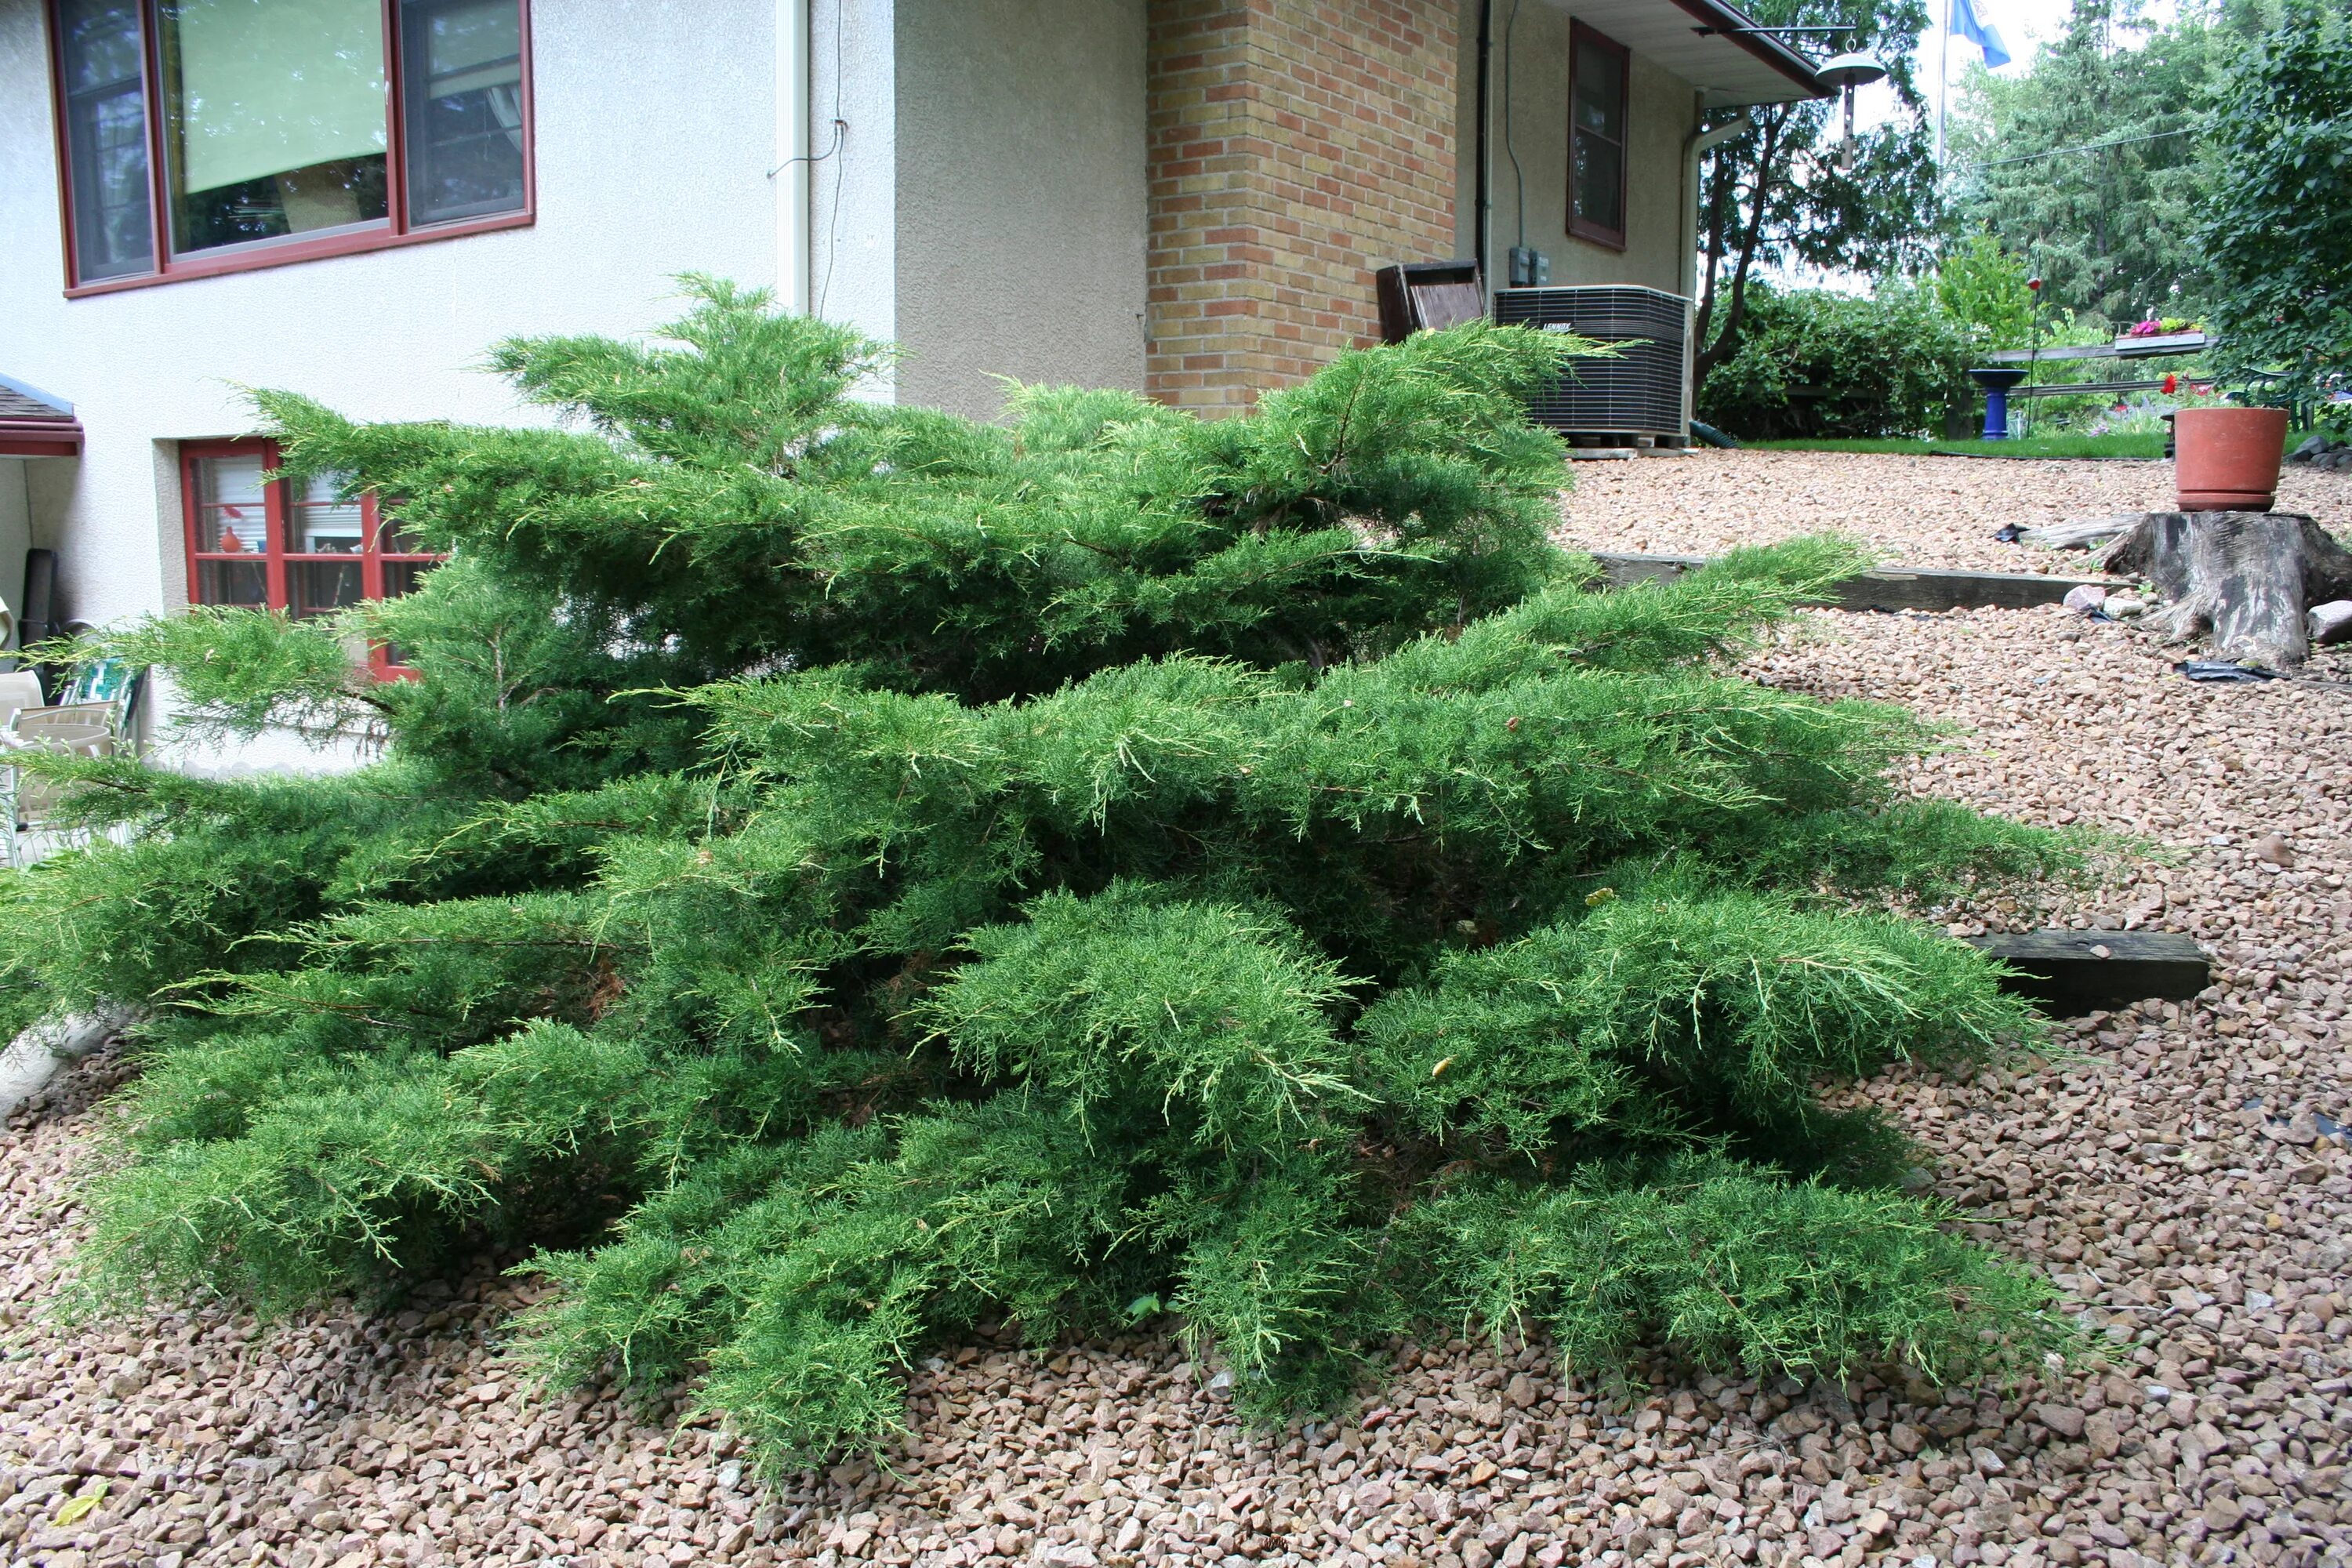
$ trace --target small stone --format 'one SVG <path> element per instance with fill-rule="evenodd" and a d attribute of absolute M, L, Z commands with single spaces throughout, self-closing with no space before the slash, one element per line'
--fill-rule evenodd
<path fill-rule="evenodd" d="M 1863 1514 L 1855 1522 L 1855 1531 L 1864 1539 L 1874 1539 L 1886 1533 L 1892 1529 L 1892 1519 L 1884 1510 L 1874 1509 Z"/>
<path fill-rule="evenodd" d="M 2203 1521 L 2210 1531 L 2225 1533 L 2235 1529 L 2244 1517 L 2244 1510 L 2233 1500 L 2222 1497 L 2213 1497 L 2207 1501 L 2202 1513 Z"/>
<path fill-rule="evenodd" d="M 2144 616 L 2148 607 L 2145 601 L 2132 594 L 2120 593 L 2108 595 L 2101 607 L 2110 618 L 2120 620 Z"/>
<path fill-rule="evenodd" d="M 1889 1444 L 1898 1452 L 1907 1456 L 1916 1456 L 1925 1446 L 1925 1434 L 1916 1426 L 1898 1422 L 1891 1426 L 1887 1434 Z"/>
<path fill-rule="evenodd" d="M 2043 1403 L 2032 1406 L 2032 1416 L 2052 1431 L 2069 1439 L 2079 1437 L 2084 1429 L 2085 1413 L 2074 1406 Z"/>
<path fill-rule="evenodd" d="M 2306 630 L 2311 641 L 2319 645 L 2330 645 L 2352 639 L 2352 600 L 2334 600 L 2306 610 Z"/>
<path fill-rule="evenodd" d="M 1514 1407 L 1524 1410 L 1532 1406 L 1538 1397 L 1537 1384 L 1523 1373 L 1514 1374 L 1506 1388 L 1506 1398 Z"/>
<path fill-rule="evenodd" d="M 2273 833 L 2255 840 L 2250 847 L 2248 851 L 2257 858 L 2283 868 L 2293 868 L 2296 863 L 2296 857 L 2283 835 Z"/>
<path fill-rule="evenodd" d="M 2097 610 L 2108 600 L 2108 590 L 2100 584 L 2082 584 L 2068 590 L 2062 602 L 2064 607 L 2079 615 L 2087 616 Z"/>

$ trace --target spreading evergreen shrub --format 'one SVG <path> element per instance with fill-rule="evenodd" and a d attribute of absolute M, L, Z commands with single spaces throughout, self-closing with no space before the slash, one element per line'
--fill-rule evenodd
<path fill-rule="evenodd" d="M 1519 410 L 1577 344 L 1478 325 L 1350 355 L 1244 416 L 1207 424 L 1119 393 L 1024 389 L 999 426 L 850 399 L 873 346 L 709 281 L 663 342 L 509 342 L 496 364 L 568 426 L 359 426 L 290 395 L 259 398 L 292 473 L 345 475 L 449 559 L 411 596 L 319 620 L 211 610 L 147 621 L 103 641 L 165 672 L 191 724 L 235 736 L 273 723 L 379 730 L 383 760 L 338 777 L 201 781 L 123 760 L 60 763 L 100 837 L 5 881 L 0 975 L 20 1016 L 109 999 L 143 1004 L 142 1073 L 115 1106 L 85 1273 L 102 1301 L 210 1288 L 274 1310 L 347 1291 L 374 1301 L 499 1246 L 561 1285 L 528 1324 L 529 1351 L 554 1379 L 689 1380 L 774 1463 L 880 1438 L 899 1417 L 898 1370 L 925 1346 L 995 1320 L 1042 1339 L 1167 1317 L 1259 1415 L 1338 1400 L 1396 1332 L 1549 1333 L 1587 1368 L 1659 1344 L 1705 1363 L 1807 1374 L 1897 1362 L 1953 1377 L 2040 1355 L 2061 1337 L 2039 1283 L 1948 1234 L 1940 1210 L 1897 1190 L 1909 1155 L 1881 1118 L 1822 1108 L 1821 1086 L 1906 1061 L 1962 1067 L 2032 1037 L 2036 1022 L 1965 944 L 1853 904 L 1844 890 L 2051 868 L 2058 850 L 2020 828 L 1890 793 L 1887 764 L 1934 738 L 1898 710 L 1773 691 L 1719 668 L 1859 563 L 1833 540 L 1740 553 L 1673 585 L 1588 593 L 1589 563 L 1552 545 L 1562 454 Z M 359 638 L 394 641 L 417 679 L 370 685 L 352 663 Z"/>

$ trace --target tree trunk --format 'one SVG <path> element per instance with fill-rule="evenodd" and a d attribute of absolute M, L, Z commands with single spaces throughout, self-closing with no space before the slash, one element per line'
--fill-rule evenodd
<path fill-rule="evenodd" d="M 2217 657 L 2288 667 L 2302 664 L 2308 651 L 2305 616 L 2307 605 L 2352 595 L 2352 555 L 2309 516 L 2282 512 L 2147 512 L 2110 546 L 2099 560 L 2104 571 L 2149 578 L 2167 603 L 2149 622 L 2168 637 L 2186 638 L 2209 629 Z"/>
<path fill-rule="evenodd" d="M 1708 373 L 1737 352 L 1745 325 L 1746 295 L 1750 271 L 1762 241 L 1774 160 L 1778 154 L 1783 114 L 1775 110 L 1765 116 L 1748 218 L 1727 290 L 1728 300 L 1720 330 L 1709 339 L 1702 327 L 1694 361 L 1694 387 L 1703 384 Z M 1715 299 L 1711 289 L 1706 323 L 1712 324 Z M 1734 177 L 1734 216 L 1737 220 L 1737 184 Z"/>

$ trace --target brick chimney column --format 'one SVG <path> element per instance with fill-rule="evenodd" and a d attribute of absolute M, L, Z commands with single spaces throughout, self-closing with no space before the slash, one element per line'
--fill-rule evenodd
<path fill-rule="evenodd" d="M 1349 347 L 1379 341 L 1373 272 L 1392 261 L 1447 258 L 1454 249 L 1456 8 L 1449 0 L 1149 0 L 1149 393 L 1160 401 L 1213 416 L 1248 405 L 1259 392 L 1300 380 Z"/>

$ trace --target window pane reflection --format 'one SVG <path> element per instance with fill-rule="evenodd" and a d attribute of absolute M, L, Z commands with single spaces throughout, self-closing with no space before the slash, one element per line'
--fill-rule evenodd
<path fill-rule="evenodd" d="M 138 6 L 130 0 L 61 0 L 58 12 L 64 80 L 64 102 L 77 273 L 80 279 L 96 279 L 146 270 L 152 267 L 144 83 Z"/>
<path fill-rule="evenodd" d="M 297 554 L 358 554 L 362 549 L 364 531 L 362 505 L 357 499 L 339 499 L 340 477 L 321 475 L 303 480 L 289 505 L 288 552 Z"/>
<path fill-rule="evenodd" d="M 382 12 L 378 0 L 166 0 L 158 9 L 174 249 L 182 253 L 385 220 L 386 89 Z"/>
<path fill-rule="evenodd" d="M 268 604 L 267 570 L 263 562 L 205 561 L 196 563 L 196 601 L 201 604 L 261 607 Z"/>
<path fill-rule="evenodd" d="M 267 467 L 261 455 L 239 455 L 200 458 L 194 464 L 196 480 L 196 549 L 200 553 L 261 554 L 267 552 L 267 516 L 262 476 Z"/>
<path fill-rule="evenodd" d="M 384 598 L 402 596 L 415 591 L 424 575 L 438 563 L 431 561 L 414 561 L 388 560 L 383 563 Z"/>
<path fill-rule="evenodd" d="M 363 596 L 361 563 L 356 560 L 340 563 L 299 560 L 287 563 L 289 612 L 297 617 L 321 614 L 360 602 Z"/>
<path fill-rule="evenodd" d="M 516 0 L 404 0 L 401 9 L 406 97 L 404 128 L 408 171 L 408 222 L 418 226 L 521 209 L 524 204 L 520 19 Z"/>

